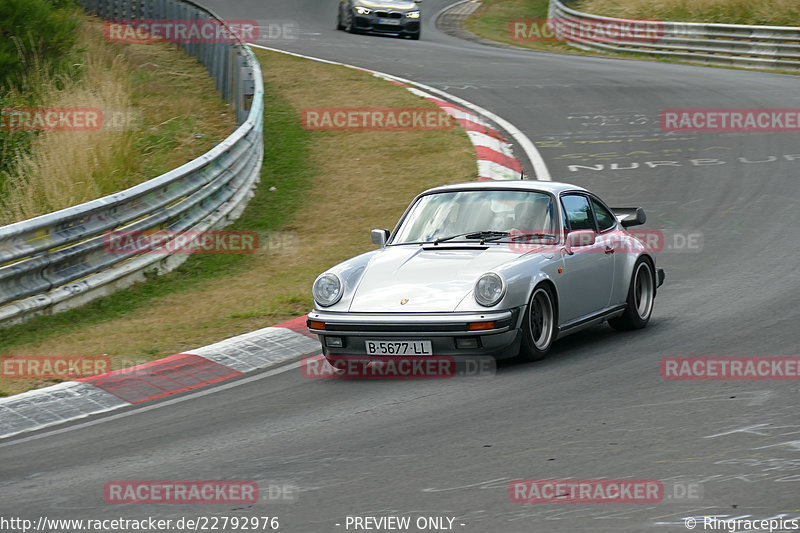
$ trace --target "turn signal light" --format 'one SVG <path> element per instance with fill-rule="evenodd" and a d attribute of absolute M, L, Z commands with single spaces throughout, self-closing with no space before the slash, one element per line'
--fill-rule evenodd
<path fill-rule="evenodd" d="M 308 328 L 310 329 L 321 330 L 325 330 L 325 323 L 321 321 L 309 320 L 308 323 Z"/>
<path fill-rule="evenodd" d="M 469 331 L 478 331 L 495 329 L 495 321 L 488 321 L 484 322 L 477 322 L 469 323 Z"/>

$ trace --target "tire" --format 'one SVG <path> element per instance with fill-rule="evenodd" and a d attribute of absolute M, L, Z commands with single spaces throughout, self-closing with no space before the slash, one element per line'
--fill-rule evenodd
<path fill-rule="evenodd" d="M 627 307 L 623 315 L 608 321 L 611 327 L 620 331 L 640 329 L 644 328 L 648 323 L 652 314 L 656 290 L 654 269 L 649 260 L 641 257 L 635 263 L 626 301 Z"/>
<path fill-rule="evenodd" d="M 523 319 L 523 337 L 519 356 L 521 360 L 530 362 L 542 359 L 547 355 L 556 337 L 556 313 L 554 299 L 551 289 L 546 284 L 540 284 L 533 291 Z"/>
<path fill-rule="evenodd" d="M 419 40 L 420 38 L 421 32 L 415 32 L 417 33 L 409 34 L 410 39 L 413 40 Z"/>
<path fill-rule="evenodd" d="M 345 29 L 345 27 L 342 23 L 341 14 L 341 9 L 337 10 L 337 14 L 336 29 L 340 31 Z"/>
<path fill-rule="evenodd" d="M 354 34 L 358 34 L 361 32 L 360 31 L 356 29 L 353 18 L 354 19 L 352 13 L 349 18 L 349 22 L 346 24 L 344 29 L 349 33 Z"/>

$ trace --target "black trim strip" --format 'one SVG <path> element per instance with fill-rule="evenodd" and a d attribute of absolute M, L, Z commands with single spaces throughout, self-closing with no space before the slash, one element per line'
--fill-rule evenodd
<path fill-rule="evenodd" d="M 387 333 L 404 332 L 417 332 L 421 333 L 430 332 L 468 332 L 475 333 L 478 331 L 469 331 L 467 323 L 433 324 L 428 325 L 418 324 L 346 324 L 340 323 L 326 322 L 326 326 L 325 333 L 350 332 L 383 332 Z M 512 318 L 496 321 L 494 329 L 500 329 L 508 327 L 512 324 Z M 492 321 L 488 319 L 485 321 Z"/>
<path fill-rule="evenodd" d="M 624 305 L 619 305 L 609 309 L 571 323 L 559 327 L 559 332 L 565 332 L 569 330 L 580 326 L 584 324 L 625 309 L 628 306 Z"/>

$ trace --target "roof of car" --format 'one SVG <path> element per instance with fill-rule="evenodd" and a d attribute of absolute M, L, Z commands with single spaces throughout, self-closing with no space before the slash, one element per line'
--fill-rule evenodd
<path fill-rule="evenodd" d="M 499 180 L 497 181 L 479 181 L 460 183 L 441 186 L 427 190 L 424 194 L 432 192 L 442 192 L 450 190 L 469 190 L 492 189 L 506 189 L 519 190 L 542 191 L 552 193 L 556 195 L 566 191 L 582 191 L 589 192 L 585 188 L 575 185 L 559 182 L 531 180 Z"/>

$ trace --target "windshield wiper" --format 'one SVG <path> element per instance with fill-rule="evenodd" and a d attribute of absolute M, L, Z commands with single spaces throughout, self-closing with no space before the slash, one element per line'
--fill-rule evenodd
<path fill-rule="evenodd" d="M 545 238 L 554 240 L 558 240 L 554 235 L 550 234 L 540 233 L 526 233 L 522 232 L 524 233 L 519 233 L 512 236 L 510 240 L 518 240 L 524 238 Z"/>
<path fill-rule="evenodd" d="M 480 239 L 482 244 L 490 239 L 496 239 L 509 236 L 509 232 L 504 231 L 484 230 L 486 231 L 469 232 L 436 239 L 432 243 L 437 246 L 439 243 L 455 239 L 461 237 L 468 239 Z"/>

